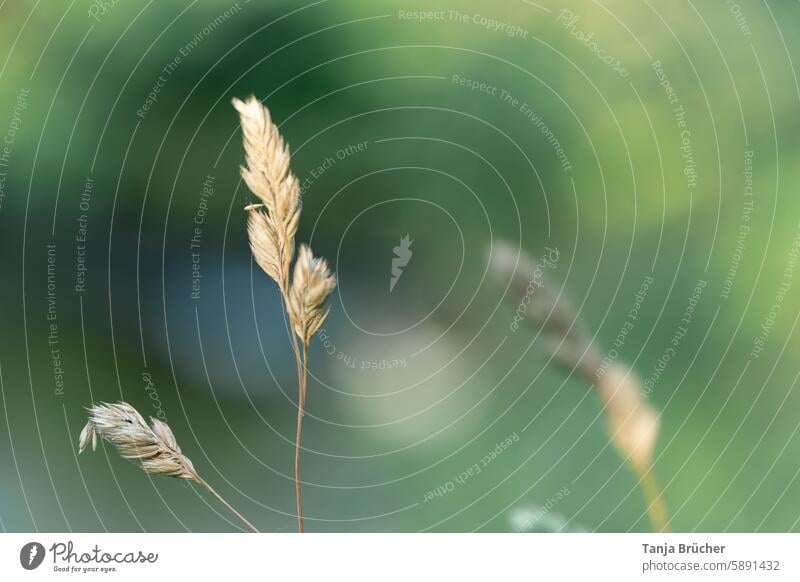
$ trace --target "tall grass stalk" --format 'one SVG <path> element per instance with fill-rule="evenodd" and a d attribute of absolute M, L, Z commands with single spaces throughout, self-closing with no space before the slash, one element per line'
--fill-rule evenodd
<path fill-rule="evenodd" d="M 310 342 L 323 325 L 330 311 L 324 305 L 337 283 L 323 258 L 315 258 L 308 245 L 301 245 L 292 271 L 295 252 L 295 241 L 302 208 L 299 182 L 290 167 L 291 156 L 289 148 L 272 120 L 268 109 L 253 96 L 245 100 L 233 99 L 233 105 L 240 115 L 246 163 L 241 169 L 242 177 L 259 202 L 245 207 L 248 214 L 248 235 L 253 256 L 264 272 L 275 281 L 280 291 L 283 305 L 289 320 L 291 341 L 298 377 L 298 405 L 295 447 L 295 487 L 298 530 L 304 532 L 301 472 L 302 431 L 307 399 L 308 373 L 308 350 Z"/>

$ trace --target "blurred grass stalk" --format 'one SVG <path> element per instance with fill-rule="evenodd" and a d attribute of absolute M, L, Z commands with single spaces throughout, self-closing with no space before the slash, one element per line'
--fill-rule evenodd
<path fill-rule="evenodd" d="M 540 262 L 506 242 L 495 242 L 490 258 L 490 265 L 498 281 L 509 286 L 513 293 L 509 296 L 516 300 L 521 297 L 513 325 L 520 319 L 524 318 L 542 327 L 548 351 L 554 362 L 569 373 L 576 372 L 592 385 L 602 403 L 609 435 L 616 449 L 634 470 L 647 507 L 648 516 L 654 531 L 670 532 L 668 509 L 653 468 L 653 455 L 660 428 L 659 415 L 645 399 L 641 381 L 632 369 L 620 362 L 603 360 L 601 348 L 586 330 L 574 309 L 544 273 L 545 268 L 555 266 L 559 251 L 551 251 L 556 255 Z"/>

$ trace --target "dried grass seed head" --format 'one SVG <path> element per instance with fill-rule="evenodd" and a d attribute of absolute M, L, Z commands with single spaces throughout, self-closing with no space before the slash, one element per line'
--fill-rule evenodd
<path fill-rule="evenodd" d="M 500 241 L 495 244 L 490 260 L 492 269 L 498 280 L 515 290 L 514 301 L 521 294 L 533 292 L 525 316 L 544 326 L 545 344 L 557 364 L 568 370 L 575 369 L 593 384 L 605 408 L 606 421 L 615 448 L 641 472 L 648 470 L 652 461 L 660 427 L 659 416 L 646 400 L 641 391 L 641 381 L 632 369 L 618 363 L 601 371 L 602 360 L 599 349 L 584 328 L 571 305 L 564 297 L 560 297 L 554 285 L 545 276 L 538 274 L 541 286 L 531 290 L 531 283 L 538 272 L 536 260 L 509 243 Z"/>
<path fill-rule="evenodd" d="M 605 407 L 608 429 L 614 443 L 621 455 L 627 458 L 640 473 L 644 473 L 651 467 L 660 427 L 659 416 L 646 400 L 640 389 L 641 382 L 632 369 L 617 364 L 610 367 L 606 373 L 596 379 L 596 390 Z"/>
<path fill-rule="evenodd" d="M 98 436 L 115 446 L 123 458 L 138 461 L 146 472 L 155 475 L 162 475 L 197 480 L 197 475 L 190 460 L 182 454 L 175 438 L 169 426 L 159 420 L 152 418 L 149 426 L 137 410 L 128 403 L 120 402 L 114 404 L 102 403 L 88 407 L 89 419 L 79 438 L 79 449 L 82 453 L 91 440 L 94 450 Z"/>
<path fill-rule="evenodd" d="M 241 167 L 242 176 L 250 189 L 263 203 L 271 215 L 281 221 L 292 215 L 300 204 L 299 182 L 291 171 L 290 165 L 291 157 L 289 148 L 272 120 L 268 109 L 253 95 L 243 101 L 235 98 L 232 102 L 240 116 L 246 160 L 246 166 Z"/>
<path fill-rule="evenodd" d="M 300 189 L 299 182 L 291 171 L 290 165 L 291 157 L 289 149 L 272 120 L 268 109 L 253 96 L 245 100 L 233 99 L 233 104 L 240 116 L 247 165 L 241 167 L 241 173 L 250 190 L 261 200 L 262 205 L 248 205 L 246 209 L 250 212 L 248 230 L 252 251 L 262 269 L 280 285 L 286 285 L 294 250 L 301 209 Z"/>
<path fill-rule="evenodd" d="M 505 241 L 494 241 L 489 260 L 489 266 L 495 278 L 500 284 L 507 285 L 511 291 L 510 300 L 523 306 L 523 316 L 534 324 L 543 326 L 547 348 L 556 359 L 557 363 L 568 368 L 577 367 L 583 373 L 591 378 L 595 373 L 589 369 L 600 364 L 599 355 L 583 322 L 564 292 L 550 278 L 546 272 L 545 262 L 525 253 L 519 247 Z"/>
<path fill-rule="evenodd" d="M 247 227 L 251 251 L 257 263 L 265 273 L 278 283 L 281 284 L 288 270 L 291 257 L 294 249 L 289 249 L 290 252 L 285 252 L 281 239 L 270 216 L 264 211 L 259 209 L 249 211 Z"/>
<path fill-rule="evenodd" d="M 310 248 L 306 245 L 301 245 L 295 266 L 289 298 L 288 307 L 291 319 L 296 333 L 306 345 L 322 326 L 327 318 L 329 309 L 325 309 L 325 302 L 336 286 L 336 278 L 331 273 L 324 258 L 315 258 Z"/>
<path fill-rule="evenodd" d="M 82 453 L 89 445 L 91 442 L 92 450 L 95 451 L 97 447 L 97 432 L 94 428 L 94 426 L 90 420 L 82 430 L 79 437 L 79 452 Z"/>

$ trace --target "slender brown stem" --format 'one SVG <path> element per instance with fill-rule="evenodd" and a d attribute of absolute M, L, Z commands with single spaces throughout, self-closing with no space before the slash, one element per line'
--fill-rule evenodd
<path fill-rule="evenodd" d="M 658 532 L 666 533 L 671 531 L 669 523 L 668 510 L 659 483 L 651 466 L 650 468 L 640 474 L 640 481 L 641 487 L 647 506 L 648 515 L 653 529 Z"/>
<path fill-rule="evenodd" d="M 289 301 L 288 272 L 279 285 L 281 291 L 283 307 L 289 317 L 290 335 L 295 358 L 298 381 L 298 410 L 296 432 L 295 463 L 295 477 L 296 507 L 299 533 L 304 533 L 304 523 L 302 507 L 301 476 L 300 457 L 301 453 L 302 425 L 305 412 L 305 391 L 307 351 L 305 344 L 302 357 L 296 335 L 287 306 Z"/>
<path fill-rule="evenodd" d="M 302 404 L 298 406 L 298 411 L 296 435 L 295 462 L 295 480 L 296 502 L 298 525 L 299 534 L 304 532 L 304 522 L 302 506 L 301 477 L 301 441 L 302 435 L 303 409 Z"/>
<path fill-rule="evenodd" d="M 304 521 L 302 509 L 301 474 L 301 455 L 302 425 L 305 412 L 305 408 L 307 392 L 307 374 L 308 352 L 307 345 L 303 342 L 302 363 L 301 361 L 302 371 L 299 381 L 299 389 L 298 410 L 296 439 L 295 462 L 295 479 L 296 499 L 298 523 L 298 529 L 300 533 L 304 533 Z"/>
<path fill-rule="evenodd" d="M 196 473 L 193 473 L 195 481 L 206 489 L 234 514 L 254 532 L 259 534 L 259 530 L 253 525 L 231 505 L 219 494 L 204 480 Z"/>
<path fill-rule="evenodd" d="M 281 293 L 282 304 L 288 319 L 289 325 L 289 333 L 294 354 L 298 379 L 298 390 L 301 391 L 301 385 L 303 380 L 302 373 L 303 365 L 301 359 L 301 355 L 294 327 L 292 323 L 292 318 L 289 312 L 288 307 L 289 298 L 288 273 L 286 273 L 279 285 Z"/>
<path fill-rule="evenodd" d="M 298 383 L 301 383 L 301 357 L 296 335 L 288 309 L 289 293 L 288 281 L 289 279 L 288 273 L 285 273 L 282 280 L 279 284 L 281 295 L 282 304 L 289 322 L 289 333 L 295 358 L 297 375 L 298 375 Z"/>
<path fill-rule="evenodd" d="M 669 513 L 659 484 L 652 466 L 642 468 L 630 463 L 639 478 L 639 485 L 646 503 L 649 520 L 654 531 L 667 533 L 671 531 L 669 523 Z M 597 388 L 599 378 L 596 372 L 599 368 L 596 348 L 593 344 L 590 348 L 591 356 L 581 363 L 580 367 L 582 374 Z"/>

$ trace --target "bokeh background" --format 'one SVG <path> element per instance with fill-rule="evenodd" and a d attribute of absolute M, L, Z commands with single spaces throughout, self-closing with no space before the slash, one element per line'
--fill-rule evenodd
<path fill-rule="evenodd" d="M 787 531 L 800 529 L 799 297 L 800 155 L 798 2 L 791 1 L 644 2 L 456 1 L 38 1 L 0 1 L 0 527 L 7 531 L 230 531 L 239 527 L 222 507 L 181 481 L 148 477 L 109 447 L 77 457 L 76 440 L 90 402 L 126 400 L 146 414 L 166 418 L 200 473 L 263 531 L 295 530 L 292 468 L 297 380 L 276 287 L 250 261 L 243 208 L 251 199 L 240 179 L 241 137 L 231 98 L 254 94 L 267 103 L 293 150 L 293 169 L 303 183 L 304 211 L 299 237 L 329 259 L 340 280 L 330 319 L 314 346 L 303 458 L 307 529 L 315 531 L 647 531 L 649 526 L 635 477 L 608 441 L 598 401 L 584 381 L 551 366 L 534 327 L 511 328 L 516 301 L 487 272 L 490 243 L 501 239 L 537 255 L 555 248 L 560 258 L 548 275 L 570 296 L 599 342 L 611 349 L 647 277 L 654 279 L 618 357 L 655 382 L 648 399 L 661 413 L 662 431 L 654 463 L 677 531 Z M 390 293 L 394 249 L 407 234 L 412 241 L 410 260 Z M 512 441 L 478 475 L 456 479 L 507 439 Z"/>

